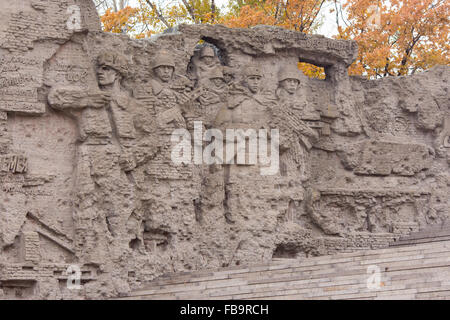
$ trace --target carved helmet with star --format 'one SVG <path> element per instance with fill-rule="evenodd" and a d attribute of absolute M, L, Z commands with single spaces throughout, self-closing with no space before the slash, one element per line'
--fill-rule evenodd
<path fill-rule="evenodd" d="M 262 77 L 263 75 L 262 71 L 261 71 L 260 67 L 256 66 L 249 66 L 244 69 L 244 73 L 245 77 L 249 77 L 254 76 Z"/>

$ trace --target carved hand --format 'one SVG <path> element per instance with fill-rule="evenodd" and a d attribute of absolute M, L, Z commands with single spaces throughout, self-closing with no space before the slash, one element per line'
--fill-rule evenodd
<path fill-rule="evenodd" d="M 188 104 L 191 100 L 190 96 L 187 94 L 183 92 L 184 93 L 179 94 L 178 97 L 178 103 L 182 105 L 184 105 Z"/>
<path fill-rule="evenodd" d="M 137 165 L 136 166 L 136 161 L 132 153 L 125 153 L 121 155 L 119 161 L 121 167 L 125 172 L 129 172 L 135 169 Z"/>
<path fill-rule="evenodd" d="M 185 120 L 178 108 L 173 108 L 164 112 L 158 116 L 158 121 L 159 125 L 163 125 L 163 126 L 171 122 L 175 122 L 177 126 L 183 126 L 185 122 Z"/>
<path fill-rule="evenodd" d="M 173 118 L 172 120 L 178 125 L 176 126 L 180 126 L 180 127 L 184 125 L 185 121 L 185 120 L 181 113 L 177 110 L 177 111 L 173 113 Z"/>

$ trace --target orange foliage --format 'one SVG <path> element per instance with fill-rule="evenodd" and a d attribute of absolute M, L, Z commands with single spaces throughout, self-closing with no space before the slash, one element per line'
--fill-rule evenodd
<path fill-rule="evenodd" d="M 137 19 L 139 12 L 139 8 L 133 8 L 128 6 L 123 9 L 116 12 L 114 12 L 110 9 L 107 10 L 104 15 L 101 16 L 101 21 L 105 30 L 103 31 L 115 33 L 129 32 L 133 30 L 134 25 L 138 22 Z"/>
<path fill-rule="evenodd" d="M 261 24 L 276 26 L 292 30 L 308 33 L 315 30 L 319 25 L 319 13 L 326 0 L 293 0 L 287 1 L 273 0 L 257 1 L 252 0 L 248 1 L 238 1 L 240 5 L 232 5 L 232 9 L 228 15 L 222 18 L 220 22 L 230 27 L 249 27 Z"/>
<path fill-rule="evenodd" d="M 449 29 L 450 21 L 450 2 L 446 0 L 348 0 L 345 6 L 349 14 L 348 19 L 352 25 L 340 30 L 338 38 L 357 40 L 359 47 L 359 53 L 357 61 L 350 67 L 350 74 L 359 75 L 365 75 L 371 78 L 389 76 L 398 76 L 413 73 L 419 70 L 425 70 L 437 64 L 450 65 L 450 57 Z"/>
<path fill-rule="evenodd" d="M 275 25 L 276 20 L 273 16 L 269 15 L 264 11 L 259 8 L 252 7 L 248 5 L 242 7 L 240 11 L 238 16 L 229 15 L 221 19 L 221 23 L 229 27 L 236 28 L 247 28 L 258 25 Z"/>
<path fill-rule="evenodd" d="M 325 79 L 326 75 L 323 67 L 319 67 L 314 65 L 302 62 L 298 62 L 298 68 L 307 76 L 311 78 Z"/>

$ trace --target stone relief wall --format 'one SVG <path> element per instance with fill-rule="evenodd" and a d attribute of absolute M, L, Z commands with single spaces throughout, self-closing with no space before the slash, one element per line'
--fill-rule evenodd
<path fill-rule="evenodd" d="M 450 114 L 449 67 L 438 67 L 414 76 L 371 81 L 347 75 L 347 69 L 357 54 L 357 43 L 312 36 L 276 28 L 229 29 L 222 26 L 184 25 L 146 41 L 101 32 L 93 4 L 89 1 L 41 1 L 23 0 L 13 3 L 1 0 L 0 52 L 0 298 L 12 299 L 29 298 L 103 298 L 121 295 L 164 273 L 265 262 L 278 257 L 300 258 L 346 250 L 382 247 L 394 238 L 428 225 L 440 223 L 449 217 Z M 274 174 L 261 175 L 269 166 L 253 160 L 257 153 L 249 147 L 239 154 L 225 150 L 247 139 L 243 132 L 248 129 L 279 129 L 279 166 Z M 183 128 L 192 137 L 192 158 L 182 163 L 174 163 L 172 133 Z M 326 68 L 327 80 L 307 79 L 296 67 L 299 60 Z M 224 147 L 224 154 L 214 154 L 212 165 L 198 160 L 198 148 L 208 150 L 209 140 Z M 67 268 L 79 265 L 82 289 L 69 291 Z M 206 134 L 208 129 L 240 129 L 236 141 Z M 242 153 L 245 159 L 240 164 L 233 163 Z"/>

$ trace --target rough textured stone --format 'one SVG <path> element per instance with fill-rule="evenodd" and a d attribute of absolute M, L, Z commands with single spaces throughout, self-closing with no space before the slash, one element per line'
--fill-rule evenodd
<path fill-rule="evenodd" d="M 24 0 L 17 2 L 1 0 L 0 27 L 0 272 L 0 293 L 9 298 L 97 298 L 118 297 L 165 273 L 264 263 L 281 258 L 300 258 L 336 252 L 385 247 L 393 239 L 449 218 L 450 115 L 449 68 L 441 66 L 410 77 L 390 78 L 374 81 L 348 76 L 347 69 L 357 55 L 356 42 L 330 39 L 264 26 L 247 29 L 229 29 L 223 26 L 183 25 L 147 40 L 132 40 L 126 36 L 102 33 L 93 3 L 89 0 L 43 1 Z M 299 73 L 296 66 L 300 60 L 326 68 L 327 80 L 310 79 Z M 262 151 L 244 144 L 263 129 L 270 133 L 267 146 L 268 162 L 263 162 Z M 81 274 L 81 289 L 70 289 L 65 282 Z M 190 136 L 187 144 L 173 143 L 173 132 Z M 234 129 L 237 141 L 226 141 L 226 130 Z M 180 161 L 171 156 L 190 149 Z M 209 152 L 217 147 L 205 160 L 199 150 Z"/>
<path fill-rule="evenodd" d="M 176 274 L 169 274 L 147 284 L 145 288 L 133 291 L 124 299 L 139 299 L 148 300 L 165 299 L 169 300 L 182 299 L 208 300 L 212 298 L 232 300 L 249 299 L 289 299 L 302 300 L 315 298 L 320 299 L 365 299 L 434 299 L 439 296 L 449 298 L 450 261 L 448 257 L 450 241 L 435 242 L 430 238 L 428 243 L 353 253 L 343 253 L 329 256 L 315 257 L 303 260 L 291 259 L 281 259 L 266 265 L 256 274 L 244 267 L 240 270 L 225 268 L 220 271 L 222 278 L 205 278 L 201 272 L 190 272 L 189 277 Z M 404 253 L 401 248 L 409 250 Z"/>

